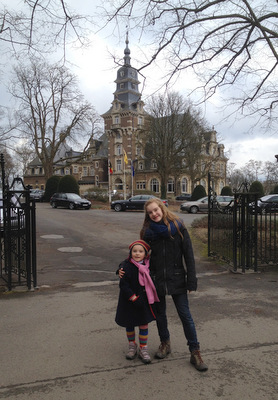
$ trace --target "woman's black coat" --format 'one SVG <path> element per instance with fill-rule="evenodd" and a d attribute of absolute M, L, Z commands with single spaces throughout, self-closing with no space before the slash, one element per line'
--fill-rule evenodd
<path fill-rule="evenodd" d="M 148 230 L 148 236 L 143 239 L 151 245 L 150 267 L 150 273 L 155 285 L 158 295 L 160 296 L 185 293 L 188 291 L 196 291 L 197 287 L 197 281 L 194 256 L 192 245 L 187 229 L 183 225 L 180 229 L 183 236 L 183 240 L 177 231 L 172 238 L 160 236 L 159 239 L 154 233 L 153 238 Z"/>
<path fill-rule="evenodd" d="M 119 269 L 123 268 L 125 272 L 124 276 L 120 280 L 119 284 L 120 290 L 118 303 L 115 320 L 117 324 L 123 327 L 132 328 L 136 326 L 144 325 L 154 320 L 156 318 L 152 312 L 152 309 L 148 302 L 145 288 L 139 284 L 138 276 L 139 272 L 138 268 L 128 260 L 126 260 L 120 264 Z M 134 303 L 128 299 L 135 294 L 140 297 Z"/>

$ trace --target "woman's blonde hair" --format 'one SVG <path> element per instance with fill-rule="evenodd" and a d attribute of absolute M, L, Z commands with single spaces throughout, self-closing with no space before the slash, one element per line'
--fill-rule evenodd
<path fill-rule="evenodd" d="M 169 210 L 161 200 L 157 198 L 152 198 L 148 200 L 147 200 L 144 206 L 145 214 L 145 216 L 142 228 L 140 232 L 140 236 L 142 240 L 144 236 L 146 229 L 149 227 L 151 220 L 147 211 L 147 207 L 152 203 L 156 203 L 159 208 L 160 206 L 160 208 L 162 212 L 162 219 L 164 223 L 168 228 L 169 234 L 171 237 L 171 231 L 170 222 L 173 222 L 176 227 L 179 234 L 183 239 L 183 236 L 180 230 L 180 225 L 184 225 L 182 220 Z"/>

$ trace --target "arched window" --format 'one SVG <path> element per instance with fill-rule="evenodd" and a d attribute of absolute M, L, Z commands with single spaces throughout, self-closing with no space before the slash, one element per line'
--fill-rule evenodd
<path fill-rule="evenodd" d="M 169 178 L 167 184 L 167 192 L 169 193 L 173 193 L 174 191 L 174 180 L 173 178 Z"/>
<path fill-rule="evenodd" d="M 119 178 L 118 177 L 115 181 L 114 186 L 116 190 L 123 190 L 123 183 L 121 179 Z"/>
<path fill-rule="evenodd" d="M 159 183 L 157 179 L 155 178 L 153 178 L 150 183 L 151 189 L 154 192 L 158 193 L 159 191 Z"/>
<path fill-rule="evenodd" d="M 119 143 L 116 147 L 116 155 L 119 156 L 122 154 L 121 146 Z"/>
<path fill-rule="evenodd" d="M 188 182 L 187 178 L 182 178 L 181 185 L 181 193 L 188 193 Z"/>

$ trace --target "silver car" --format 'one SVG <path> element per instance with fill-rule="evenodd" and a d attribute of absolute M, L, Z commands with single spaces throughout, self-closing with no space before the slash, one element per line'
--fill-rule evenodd
<path fill-rule="evenodd" d="M 194 214 L 200 212 L 208 212 L 208 196 L 207 196 L 195 201 L 188 201 L 184 203 L 182 203 L 180 207 L 180 211 L 186 211 Z M 232 196 L 216 196 L 216 200 L 218 204 L 222 206 L 226 206 L 230 204 L 234 199 L 234 197 Z"/>

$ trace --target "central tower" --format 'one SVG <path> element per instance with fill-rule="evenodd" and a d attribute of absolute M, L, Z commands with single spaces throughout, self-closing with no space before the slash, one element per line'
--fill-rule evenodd
<path fill-rule="evenodd" d="M 132 173 L 134 161 L 143 153 L 142 143 L 140 137 L 144 130 L 145 115 L 144 104 L 141 99 L 141 94 L 139 91 L 138 71 L 131 66 L 131 61 L 128 34 L 126 36 L 126 46 L 124 52 L 123 65 L 117 70 L 116 87 L 114 94 L 114 99 L 112 103 L 112 107 L 103 115 L 105 125 L 105 129 L 108 139 L 108 163 L 111 172 L 109 182 L 110 190 L 123 191 L 124 197 L 129 193 L 133 193 L 133 177 Z"/>

